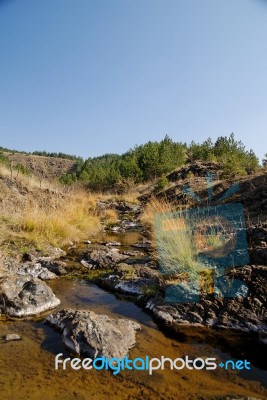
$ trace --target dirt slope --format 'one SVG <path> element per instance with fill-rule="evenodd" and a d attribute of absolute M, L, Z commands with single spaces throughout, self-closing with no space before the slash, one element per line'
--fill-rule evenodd
<path fill-rule="evenodd" d="M 8 160 L 13 161 L 13 166 L 21 165 L 27 168 L 29 172 L 37 176 L 42 178 L 51 180 L 64 174 L 73 172 L 78 164 L 75 161 L 71 160 L 51 157 L 47 157 L 32 155 L 17 153 L 14 154 L 10 153 L 4 153 L 10 159 Z"/>

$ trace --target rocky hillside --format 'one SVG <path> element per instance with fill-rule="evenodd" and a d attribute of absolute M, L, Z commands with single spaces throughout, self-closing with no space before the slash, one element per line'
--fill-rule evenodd
<path fill-rule="evenodd" d="M 231 202 L 239 202 L 243 204 L 248 224 L 266 224 L 267 218 L 267 171 L 265 170 L 248 176 L 229 179 L 221 179 L 223 165 L 220 163 L 196 161 L 180 168 L 172 172 L 166 176 L 168 184 L 164 190 L 156 192 L 155 190 L 143 197 L 143 200 L 147 200 L 153 195 L 159 198 L 164 198 L 174 203 L 187 207 L 221 204 Z"/>

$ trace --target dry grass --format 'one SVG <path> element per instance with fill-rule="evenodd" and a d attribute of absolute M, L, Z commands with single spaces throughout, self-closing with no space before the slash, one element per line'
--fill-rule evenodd
<path fill-rule="evenodd" d="M 164 200 L 156 198 L 157 197 L 152 197 L 145 207 L 143 212 L 141 216 L 141 222 L 151 228 L 153 228 L 155 214 L 160 213 L 164 213 L 176 211 L 173 205 L 170 203 Z"/>
<path fill-rule="evenodd" d="M 104 192 L 106 193 L 100 192 L 94 192 L 94 194 L 95 198 L 96 198 L 103 201 L 112 199 L 115 201 L 123 201 L 134 204 L 138 204 L 139 203 L 138 198 L 139 195 L 140 197 L 140 192 L 137 190 L 130 190 L 126 193 L 120 194 L 116 194 L 109 192 Z"/>
<path fill-rule="evenodd" d="M 44 181 L 41 188 L 34 177 L 18 177 L 11 181 L 10 176 L 5 174 L 4 168 L 1 168 L 0 175 L 2 179 L 0 182 L 0 242 L 2 250 L 9 251 L 14 249 L 22 251 L 27 248 L 44 248 L 48 244 L 56 246 L 63 246 L 69 242 L 78 241 L 91 236 L 99 231 L 101 226 L 99 217 L 96 211 L 96 200 L 94 196 L 82 190 L 77 188 L 67 192 L 56 183 Z"/>
<path fill-rule="evenodd" d="M 193 232 L 191 227 L 185 210 L 181 213 L 170 203 L 165 200 L 152 198 L 150 202 L 147 204 L 141 217 L 142 222 L 151 228 L 152 236 L 157 260 L 164 275 L 167 283 L 178 281 L 179 282 L 192 281 L 197 280 L 203 292 L 209 293 L 213 293 L 213 275 L 214 271 L 200 261 L 197 255 L 204 250 L 217 249 L 222 244 L 220 234 L 216 236 L 216 233 L 211 224 L 211 234 L 207 237 L 206 230 L 197 230 Z M 203 226 L 203 220 L 195 221 L 196 225 Z"/>
<path fill-rule="evenodd" d="M 106 209 L 102 211 L 100 216 L 101 220 L 107 224 L 112 224 L 118 222 L 118 213 L 113 209 Z"/>
<path fill-rule="evenodd" d="M 30 174 L 26 175 L 22 175 L 19 171 L 14 171 L 13 175 L 13 179 L 14 179 L 19 182 L 20 182 L 28 188 L 30 189 L 41 188 L 45 190 L 45 189 L 53 191 L 59 191 L 61 190 L 60 186 L 61 186 L 59 182 L 46 180 L 41 177 L 41 175 L 39 179 L 37 176 Z M 11 177 L 10 169 L 3 164 L 0 164 L 0 176 L 4 177 L 5 178 L 10 179 Z"/>
<path fill-rule="evenodd" d="M 70 193 L 64 201 L 58 202 L 56 207 L 50 207 L 44 204 L 27 204 L 25 211 L 14 220 L 15 224 L 13 230 L 17 231 L 18 236 L 34 242 L 37 244 L 45 242 L 55 245 L 63 245 L 71 241 L 78 241 L 89 235 L 95 234 L 99 229 L 99 218 L 90 212 L 89 202 L 85 193 Z"/>

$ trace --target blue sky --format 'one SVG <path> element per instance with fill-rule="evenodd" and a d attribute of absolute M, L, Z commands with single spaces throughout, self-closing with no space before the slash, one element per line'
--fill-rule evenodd
<path fill-rule="evenodd" d="M 234 133 L 248 148 L 252 148 L 261 159 L 267 148 L 267 0 L 40 0 L 0 0 L 0 146 L 29 151 L 37 150 L 60 151 L 86 157 L 109 153 L 122 153 L 135 145 L 151 140 L 161 140 L 166 133 L 177 141 L 202 141 L 208 137 L 216 138 Z"/>

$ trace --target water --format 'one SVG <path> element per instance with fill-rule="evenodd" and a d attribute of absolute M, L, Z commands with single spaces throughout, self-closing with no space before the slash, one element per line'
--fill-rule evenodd
<path fill-rule="evenodd" d="M 3 319 L 0 323 L 0 334 L 17 333 L 22 337 L 21 341 L 4 343 L 3 339 L 0 344 L 0 400 L 41 400 L 104 399 L 161 399 L 168 400 L 220 399 L 224 396 L 249 396 L 259 399 L 267 399 L 267 391 L 263 387 L 267 379 L 267 372 L 253 366 L 251 371 L 244 372 L 227 371 L 220 369 L 213 371 L 167 370 L 158 370 L 150 377 L 146 371 L 124 371 L 114 377 L 110 371 L 54 370 L 55 355 L 62 352 L 66 357 L 68 354 L 62 343 L 61 334 L 43 322 L 46 314 L 38 318 L 25 320 Z M 49 284 L 62 303 L 59 309 L 68 307 L 78 309 L 86 309 L 116 317 L 130 318 L 140 323 L 142 328 L 137 334 L 137 344 L 130 352 L 130 358 L 149 356 L 154 357 L 166 356 L 173 359 L 187 355 L 193 357 L 214 357 L 223 360 L 232 356 L 232 352 L 220 339 L 216 340 L 217 334 L 206 329 L 190 330 L 183 329 L 174 337 L 169 337 L 159 330 L 150 317 L 134 304 L 117 298 L 92 284 L 82 280 L 58 279 Z M 244 349 L 244 357 L 250 356 L 237 336 L 233 336 L 233 349 L 240 348 L 240 355 Z M 124 245 L 129 245 L 133 238 L 124 237 Z M 112 238 L 105 236 L 104 240 L 115 240 L 112 234 Z M 139 240 L 133 231 L 134 241 Z M 123 238 L 116 237 L 116 241 L 122 241 Z"/>

